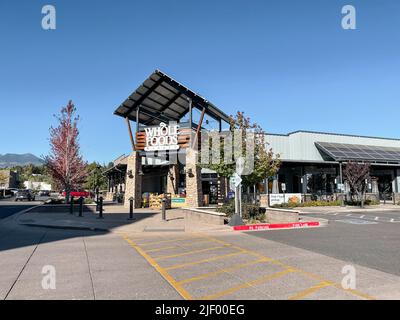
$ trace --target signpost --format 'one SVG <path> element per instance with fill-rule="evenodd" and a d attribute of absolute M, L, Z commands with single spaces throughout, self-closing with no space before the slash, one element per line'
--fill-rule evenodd
<path fill-rule="evenodd" d="M 236 171 L 233 177 L 232 183 L 233 182 L 234 183 L 235 191 L 235 213 L 232 217 L 229 223 L 230 226 L 234 226 L 243 225 L 242 214 L 241 192 L 242 179 L 241 176 L 244 170 L 245 158 L 241 157 L 237 159 L 236 164 Z"/>

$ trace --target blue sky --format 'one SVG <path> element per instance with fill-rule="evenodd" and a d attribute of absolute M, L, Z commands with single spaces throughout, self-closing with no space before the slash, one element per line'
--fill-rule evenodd
<path fill-rule="evenodd" d="M 156 69 L 160 69 L 205 97 L 229 114 L 241 109 L 271 133 L 285 133 L 299 129 L 400 138 L 398 116 L 400 100 L 400 2 L 395 0 L 282 0 L 278 1 L 198 0 L 113 1 L 105 0 L 66 1 L 2 0 L 0 4 L 0 118 L 1 127 L 0 154 L 30 152 L 40 156 L 48 153 L 48 128 L 55 123 L 53 116 L 70 99 L 74 100 L 80 115 L 81 146 L 84 157 L 90 161 L 107 162 L 130 150 L 130 142 L 124 120 L 113 115 L 114 109 Z M 41 28 L 42 6 L 47 4 L 55 5 L 57 12 L 57 30 L 45 31 Z M 341 7 L 351 3 L 357 10 L 357 30 L 342 30 L 341 25 Z"/>

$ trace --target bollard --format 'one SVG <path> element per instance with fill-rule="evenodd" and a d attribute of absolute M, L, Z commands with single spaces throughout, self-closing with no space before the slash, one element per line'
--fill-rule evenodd
<path fill-rule="evenodd" d="M 135 198 L 131 197 L 129 199 L 129 216 L 128 220 L 134 220 L 133 215 L 134 199 Z"/>
<path fill-rule="evenodd" d="M 100 197 L 99 200 L 99 215 L 98 219 L 103 219 L 103 197 Z"/>
<path fill-rule="evenodd" d="M 79 217 L 83 217 L 83 199 L 84 201 L 83 197 L 80 197 L 79 200 Z"/>
<path fill-rule="evenodd" d="M 164 198 L 161 200 L 162 204 L 162 208 L 161 206 L 162 214 L 162 221 L 166 221 L 166 199 Z"/>
<path fill-rule="evenodd" d="M 74 210 L 73 206 L 74 208 L 74 198 L 72 195 L 70 203 L 70 214 L 73 215 Z"/>

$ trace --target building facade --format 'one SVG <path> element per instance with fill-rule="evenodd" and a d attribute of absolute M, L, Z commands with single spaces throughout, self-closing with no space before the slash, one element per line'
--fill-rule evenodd
<path fill-rule="evenodd" d="M 328 199 L 342 192 L 340 187 L 343 182 L 342 169 L 346 162 L 351 161 L 367 162 L 371 164 L 371 179 L 368 183 L 368 194 L 378 199 L 392 199 L 400 190 L 400 140 L 383 138 L 305 131 L 297 131 L 285 135 L 279 134 L 267 134 L 266 139 L 269 148 L 272 148 L 274 152 L 280 154 L 282 165 L 277 175 L 268 182 L 268 193 L 300 193 L 307 196 L 307 200 L 312 199 Z"/>
<path fill-rule="evenodd" d="M 19 176 L 17 172 L 7 169 L 2 169 L 4 170 L 0 170 L 1 176 L 3 176 L 5 177 L 4 181 L 0 181 L 0 189 L 7 189 L 18 188 L 19 184 Z"/>

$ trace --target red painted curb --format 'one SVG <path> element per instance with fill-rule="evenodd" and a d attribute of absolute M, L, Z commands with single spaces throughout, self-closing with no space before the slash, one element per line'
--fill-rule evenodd
<path fill-rule="evenodd" d="M 320 222 L 312 221 L 310 222 L 286 223 L 280 224 L 258 224 L 254 225 L 234 226 L 233 229 L 235 231 L 246 231 L 259 230 L 280 229 L 290 229 L 295 228 L 312 227 L 316 227 L 320 226 Z"/>

